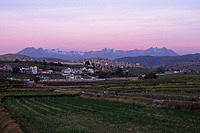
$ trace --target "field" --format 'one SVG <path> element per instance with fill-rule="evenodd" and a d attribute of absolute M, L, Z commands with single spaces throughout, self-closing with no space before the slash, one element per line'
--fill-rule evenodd
<path fill-rule="evenodd" d="M 182 133 L 196 133 L 200 132 L 200 112 L 195 112 L 175 110 L 163 109 L 159 109 L 132 104 L 128 104 L 115 102 L 111 102 L 100 100 L 95 100 L 76 97 L 62 97 L 52 98 L 45 97 L 47 98 L 9 98 L 4 102 L 4 106 L 10 111 L 13 117 L 21 126 L 24 132 L 29 132 L 33 133 L 38 132 L 46 132 L 50 133 L 61 132 L 67 132 L 71 130 L 83 132 L 115 132 L 119 133 L 124 132 L 135 132 L 142 133 L 146 132 L 151 133 L 169 133 L 173 132 Z"/>
<path fill-rule="evenodd" d="M 0 93 L 0 97 L 3 96 L 1 97 L 6 96 L 21 96 L 26 95 L 24 96 L 29 95 L 34 95 L 32 96 L 39 95 L 51 95 L 58 94 L 53 91 L 3 91 L 1 92 Z"/>
<path fill-rule="evenodd" d="M 124 80 L 120 81 L 113 81 L 105 80 L 107 81 L 89 82 L 49 82 L 43 83 L 47 86 L 54 87 L 54 88 L 75 89 L 80 88 L 84 90 L 96 90 L 100 92 L 107 91 L 115 91 L 120 94 L 123 95 L 133 96 L 138 95 L 151 95 L 160 96 L 164 98 L 167 97 L 171 98 L 170 97 L 174 98 L 175 97 L 179 98 L 190 97 L 199 97 L 200 95 L 200 75 L 170 75 L 166 76 L 161 76 L 160 78 L 156 79 L 141 80 L 135 81 L 128 81 Z"/>
<path fill-rule="evenodd" d="M 137 80 L 139 81 L 122 80 L 118 81 L 112 80 L 88 82 L 50 82 L 40 83 L 44 88 L 21 88 L 16 88 L 5 90 L 0 92 L 0 98 L 2 98 L 2 104 L 25 133 L 97 133 L 114 133 L 112 132 L 121 133 L 190 133 L 200 133 L 200 75 L 170 75 L 157 78 L 159 79 Z M 80 94 L 83 92 L 93 92 L 95 95 Z M 161 104 L 153 103 L 154 100 L 163 101 Z M 104 91 L 111 92 L 110 94 L 104 95 Z M 1 117 L 0 119 L 0 133 L 1 131 Z M 99 96 L 94 96 L 97 94 L 103 94 Z"/>

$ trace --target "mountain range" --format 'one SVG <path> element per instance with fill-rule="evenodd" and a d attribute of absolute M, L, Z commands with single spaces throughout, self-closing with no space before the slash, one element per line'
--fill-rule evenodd
<path fill-rule="evenodd" d="M 194 66 L 194 64 L 200 64 L 200 53 L 197 53 L 197 54 L 179 55 L 174 54 L 174 56 L 173 57 L 170 53 L 170 56 L 145 56 L 129 57 L 125 57 L 114 59 L 113 60 L 113 61 L 122 62 L 127 62 L 132 64 L 139 63 L 143 66 L 148 67 L 154 68 L 162 66 L 176 65 L 180 64 L 180 66 L 184 66 L 187 68 L 186 66 L 195 67 L 195 71 L 197 66 Z M 13 61 L 17 60 L 24 61 L 37 61 L 41 62 L 44 60 L 46 60 L 48 62 L 71 62 L 69 61 L 60 59 L 54 58 L 56 57 L 50 58 L 43 57 L 40 55 L 37 56 L 39 57 L 32 57 L 20 54 L 7 54 L 5 55 L 0 55 L 0 61 Z M 28 54 L 33 53 L 34 53 L 35 49 L 33 49 L 33 51 Z M 56 54 L 54 55 L 59 55 L 58 53 L 54 51 Z M 78 53 L 80 54 L 84 57 L 83 53 Z M 25 52 L 27 52 L 26 49 Z M 50 52 L 48 53 L 53 53 L 51 52 Z M 38 50 L 37 48 L 36 50 Z M 43 51 L 42 49 L 41 51 Z M 36 56 L 35 54 L 34 56 Z M 182 65 L 183 64 L 185 65 Z"/>
<path fill-rule="evenodd" d="M 182 63 L 199 62 L 200 62 L 200 54 L 198 53 L 196 54 L 191 54 L 179 56 L 145 56 L 131 57 L 127 57 L 116 59 L 116 61 L 119 61 L 126 62 L 134 64 L 135 63 L 139 63 L 144 66 L 149 67 L 153 67 L 153 68 L 161 66 L 170 65 L 178 64 Z"/>
<path fill-rule="evenodd" d="M 172 50 L 165 48 L 166 47 L 160 48 L 151 48 L 144 50 L 136 50 L 138 49 L 132 50 L 120 50 L 108 49 L 106 48 L 99 51 L 79 52 L 81 51 L 64 51 L 57 49 L 47 49 L 39 48 L 37 49 L 33 47 L 28 47 L 18 52 L 17 54 L 26 55 L 26 56 L 44 58 L 56 58 L 66 60 L 77 60 L 91 58 L 95 58 L 97 57 L 101 58 L 114 59 L 126 57 L 146 56 L 177 56 L 178 54 Z"/>

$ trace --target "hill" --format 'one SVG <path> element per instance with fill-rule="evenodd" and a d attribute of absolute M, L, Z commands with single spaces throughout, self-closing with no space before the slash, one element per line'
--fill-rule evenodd
<path fill-rule="evenodd" d="M 106 47 L 105 49 L 98 51 L 91 51 L 87 52 L 73 51 L 62 51 L 58 49 L 50 49 L 52 50 L 40 48 L 37 49 L 33 47 L 28 47 L 30 48 L 26 48 L 18 52 L 17 54 L 26 55 L 32 57 L 36 57 L 55 58 L 67 60 L 77 60 L 91 58 L 102 58 L 113 59 L 125 57 L 129 57 L 144 56 L 148 55 L 151 56 L 177 56 L 177 53 L 169 49 L 165 48 L 151 48 L 144 50 L 136 50 L 138 49 L 132 50 L 127 50 L 129 51 L 121 50 L 107 49 Z"/>
<path fill-rule="evenodd" d="M 198 73 L 199 75 L 200 71 L 200 62 L 198 61 L 194 61 L 196 62 L 190 62 L 177 64 L 173 65 L 169 65 L 165 67 L 164 66 L 165 70 L 173 70 L 177 71 L 182 70 L 186 70 L 192 73 Z"/>
<path fill-rule="evenodd" d="M 0 61 L 13 61 L 17 60 L 24 61 L 35 61 L 42 62 L 44 60 L 48 62 L 56 62 L 60 61 L 61 62 L 66 60 L 64 60 L 53 58 L 39 58 L 31 57 L 23 55 L 17 54 L 6 54 L 4 55 L 0 55 Z"/>
<path fill-rule="evenodd" d="M 149 67 L 157 67 L 167 65 L 172 65 L 176 64 L 189 62 L 200 61 L 200 54 L 188 54 L 190 55 L 174 56 L 144 56 L 132 57 L 128 57 L 116 59 L 116 61 L 126 62 L 134 64 L 137 63 L 139 63 L 144 66 Z"/>

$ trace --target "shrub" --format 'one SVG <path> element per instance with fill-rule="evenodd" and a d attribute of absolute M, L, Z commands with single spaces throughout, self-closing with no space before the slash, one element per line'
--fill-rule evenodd
<path fill-rule="evenodd" d="M 157 77 L 156 73 L 151 72 L 147 74 L 146 73 L 145 79 L 156 79 Z"/>

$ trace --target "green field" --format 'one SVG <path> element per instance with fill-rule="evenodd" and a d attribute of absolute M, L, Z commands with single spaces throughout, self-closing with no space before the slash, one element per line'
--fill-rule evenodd
<path fill-rule="evenodd" d="M 3 104 L 6 107 L 13 117 L 18 122 L 25 133 L 53 133 L 58 132 L 62 133 L 75 132 L 92 132 L 96 133 L 97 132 L 101 133 L 105 132 L 112 133 L 114 132 L 119 133 L 134 133 L 132 132 L 141 133 L 200 133 L 200 112 L 185 111 L 147 107 L 140 105 L 120 103 L 118 102 L 111 102 L 100 100 L 96 100 L 88 99 L 77 97 L 59 97 L 55 98 L 49 97 L 43 98 L 9 98 L 5 100 Z"/>
<path fill-rule="evenodd" d="M 48 86 L 72 88 L 93 89 L 98 90 L 112 90 L 116 91 L 116 90 L 122 93 L 127 92 L 131 93 L 132 92 L 143 92 L 148 93 L 146 92 L 153 93 L 163 93 L 183 95 L 193 95 L 200 96 L 200 75 L 169 75 L 165 76 L 162 76 L 157 79 L 152 79 L 133 81 L 124 80 L 118 81 L 109 81 L 87 82 L 49 82 L 43 83 L 47 86 Z"/>
<path fill-rule="evenodd" d="M 97 133 L 144 133 L 200 133 L 200 112 L 185 107 L 187 102 L 191 104 L 194 102 L 199 103 L 200 93 L 200 75 L 181 75 L 174 75 L 162 76 L 157 79 L 152 79 L 133 81 L 124 80 L 118 81 L 112 80 L 88 82 L 54 82 L 38 83 L 44 86 L 44 88 L 50 88 L 57 89 L 57 91 L 49 90 L 44 90 L 36 88 L 15 88 L 8 90 L 4 90 L 0 91 L 0 98 L 3 98 L 2 103 L 11 115 L 14 120 L 16 120 L 25 133 Z M 123 103 L 117 102 L 105 101 L 113 98 L 115 95 L 104 97 L 90 97 L 92 99 L 87 99 L 88 97 L 82 98 L 85 96 L 78 97 L 81 92 L 82 91 L 92 91 L 103 94 L 103 91 L 115 91 Z M 179 102 L 185 102 L 182 108 L 174 103 L 176 109 L 170 109 L 169 105 L 165 109 L 158 107 L 151 102 L 155 99 L 162 100 L 175 100 Z M 133 98 L 134 101 L 130 102 L 138 104 L 129 104 L 125 101 Z M 142 104 L 146 99 L 148 104 Z M 69 97 L 73 95 L 77 97 Z"/>
<path fill-rule="evenodd" d="M 54 92 L 55 91 L 1 91 L 0 94 L 0 96 L 3 96 L 1 97 L 6 96 L 16 96 L 31 95 L 54 95 L 59 94 Z"/>

